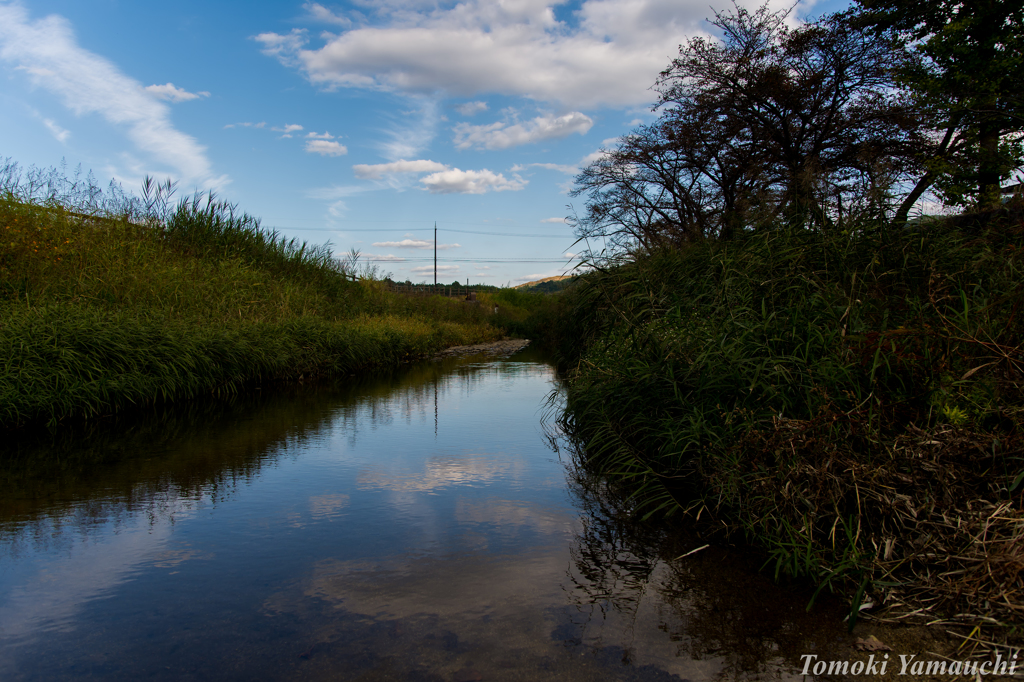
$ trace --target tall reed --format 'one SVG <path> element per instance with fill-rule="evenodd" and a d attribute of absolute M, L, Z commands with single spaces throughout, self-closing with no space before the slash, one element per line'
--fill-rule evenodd
<path fill-rule="evenodd" d="M 639 508 L 648 514 L 681 511 L 725 525 L 765 550 L 776 573 L 810 576 L 826 587 L 864 593 L 864 585 L 876 590 L 925 564 L 914 543 L 923 523 L 962 515 L 962 531 L 974 524 L 978 500 L 1020 502 L 1023 462 L 1018 455 L 1024 423 L 1024 323 L 1019 312 L 1024 301 L 1024 224 L 1018 219 L 968 233 L 937 225 L 925 231 L 885 231 L 867 225 L 848 233 L 766 231 L 732 243 L 693 244 L 681 250 L 659 251 L 589 273 L 568 295 L 569 311 L 563 320 L 561 357 L 570 385 L 564 422 L 578 440 L 580 465 L 629 490 Z M 1016 528 L 1019 511 L 1005 521 Z"/>
<path fill-rule="evenodd" d="M 140 198 L 127 195 L 116 186 L 103 192 L 89 178 L 33 169 L 23 173 L 9 161 L 0 170 L 0 428 L 113 413 L 141 406 L 239 390 L 249 384 L 319 375 L 332 375 L 399 363 L 451 346 L 498 339 L 503 333 L 487 309 L 437 297 L 414 299 L 392 295 L 379 282 L 353 281 L 343 262 L 335 259 L 329 244 L 313 246 L 262 228 L 258 220 L 211 195 L 197 195 L 172 204 L 173 185 L 148 182 Z"/>

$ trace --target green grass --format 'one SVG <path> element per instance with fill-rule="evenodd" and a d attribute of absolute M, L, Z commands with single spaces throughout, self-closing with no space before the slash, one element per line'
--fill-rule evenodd
<path fill-rule="evenodd" d="M 927 556 L 985 557 L 993 552 L 975 539 L 984 530 L 1019 542 L 1020 511 L 1005 511 L 1003 520 L 978 515 L 1005 503 L 1020 509 L 1024 413 L 1024 319 L 1024 224 L 1018 219 L 970 233 L 936 227 L 928 232 L 892 232 L 872 229 L 843 233 L 767 231 L 730 243 L 709 243 L 646 254 L 584 276 L 569 294 L 559 336 L 569 389 L 565 424 L 578 442 L 580 464 L 626 490 L 641 513 L 690 513 L 762 548 L 774 573 L 810 577 L 824 587 L 863 597 L 865 584 L 879 598 L 895 589 L 907 595 L 938 573 L 962 568 L 938 564 Z M 944 607 L 982 610 L 959 577 L 948 585 L 929 582 L 927 587 Z M 980 576 L 977 561 L 959 576 Z"/>
<path fill-rule="evenodd" d="M 51 424 L 204 395 L 234 392 L 253 384 L 304 377 L 334 375 L 401 363 L 453 345 L 494 341 L 507 333 L 500 320 L 513 321 L 514 310 L 496 317 L 491 308 L 437 297 L 414 298 L 391 295 L 379 281 L 353 281 L 328 246 L 310 246 L 260 228 L 259 221 L 210 196 L 191 197 L 168 209 L 115 193 L 106 200 L 92 185 L 83 188 L 52 172 L 44 184 L 37 170 L 22 178 L 10 162 L 0 172 L 0 427 L 9 428 L 40 421 Z"/>

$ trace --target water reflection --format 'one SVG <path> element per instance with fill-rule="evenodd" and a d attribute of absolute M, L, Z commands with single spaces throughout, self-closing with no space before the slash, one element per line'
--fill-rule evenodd
<path fill-rule="evenodd" d="M 597 646 L 617 642 L 624 662 L 650 662 L 666 669 L 679 669 L 672 661 L 687 660 L 686 676 L 698 679 L 803 679 L 794 672 L 802 666 L 800 656 L 809 652 L 828 652 L 849 644 L 850 637 L 841 623 L 843 609 L 825 596 L 810 613 L 806 608 L 812 593 L 804 585 L 778 585 L 759 572 L 758 554 L 712 545 L 687 527 L 669 522 L 646 523 L 631 515 L 629 501 L 577 466 L 571 466 L 570 487 L 581 513 L 581 529 L 571 549 L 572 564 L 566 591 L 567 599 L 577 607 L 572 626 L 560 632 L 568 646 Z"/>
<path fill-rule="evenodd" d="M 36 433 L 4 444 L 0 461 L 0 549 L 6 556 L 18 551 L 17 543 L 28 541 L 48 546 L 114 523 L 120 523 L 137 514 L 174 521 L 175 516 L 208 503 L 224 502 L 240 486 L 256 483 L 263 468 L 317 445 L 341 438 L 352 447 L 366 434 L 399 422 L 409 424 L 416 418 L 435 417 L 437 404 L 453 391 L 468 396 L 489 377 L 501 377 L 504 384 L 535 365 L 524 363 L 482 363 L 450 361 L 420 364 L 372 378 L 354 378 L 342 383 L 276 387 L 221 401 L 211 401 L 163 411 L 156 415 L 101 421 L 52 433 Z M 462 463 L 441 458 L 427 464 L 429 479 L 451 478 L 458 485 Z M 369 487 L 389 487 L 388 473 L 370 469 L 364 474 Z M 431 482 L 411 483 L 406 474 L 395 474 L 407 485 L 431 486 Z M 470 458 L 466 475 L 473 477 L 476 464 Z M 491 463 L 491 469 L 508 464 Z"/>
<path fill-rule="evenodd" d="M 637 523 L 595 482 L 571 475 L 546 442 L 539 419 L 555 378 L 551 367 L 523 356 L 509 361 L 458 359 L 409 367 L 382 378 L 303 387 L 265 387 L 261 395 L 170 412 L 145 420 L 91 426 L 61 437 L 41 436 L 11 444 L 0 464 L 0 679 L 478 679 L 637 680 L 784 677 L 794 651 L 824 645 L 832 632 L 801 615 L 803 601 L 785 596 L 726 551 L 710 549 L 677 562 L 696 540 L 672 529 Z"/>
<path fill-rule="evenodd" d="M 425 462 L 421 470 L 409 471 L 391 471 L 376 467 L 367 468 L 359 473 L 358 488 L 365 490 L 379 489 L 395 492 L 428 492 L 451 486 L 465 486 L 484 485 L 510 473 L 515 463 L 494 457 L 473 454 L 460 457 L 447 456 L 431 458 Z"/>

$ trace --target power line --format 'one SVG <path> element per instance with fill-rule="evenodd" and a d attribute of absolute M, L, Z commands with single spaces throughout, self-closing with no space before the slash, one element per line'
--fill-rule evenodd
<path fill-rule="evenodd" d="M 344 223 L 348 222 L 360 224 L 408 224 L 419 225 L 421 221 L 417 220 L 382 220 L 331 218 L 332 221 Z M 445 220 L 444 223 L 468 226 L 492 226 L 488 223 L 470 222 Z M 323 222 L 325 218 L 315 218 L 305 219 L 292 217 L 288 219 L 297 222 Z M 523 226 L 522 223 L 515 222 L 505 223 L 510 226 Z"/>
<path fill-rule="evenodd" d="M 461 230 L 446 228 L 437 228 L 441 231 L 460 233 L 484 235 L 497 236 L 522 237 L 539 238 L 552 238 L 565 239 L 572 238 L 574 235 L 564 235 L 536 234 L 526 234 L 504 233 Z"/>
<path fill-rule="evenodd" d="M 419 229 L 432 229 L 430 228 L 388 229 L 364 228 L 307 228 L 291 226 L 264 226 L 269 229 L 285 230 L 283 229 L 322 232 L 373 232 L 377 233 L 392 232 L 408 232 Z M 437 232 L 449 232 L 493 236 L 537 238 L 572 239 L 574 235 L 528 234 L 504 233 L 450 229 L 438 227 Z"/>
<path fill-rule="evenodd" d="M 437 263 L 470 263 L 564 263 L 568 264 L 575 260 L 580 260 L 576 258 L 545 259 L 541 258 L 533 259 L 480 259 L 467 258 L 463 259 L 439 259 Z M 364 258 L 360 257 L 360 262 L 384 263 L 402 263 L 433 262 L 433 259 L 428 257 L 390 258 Z"/>

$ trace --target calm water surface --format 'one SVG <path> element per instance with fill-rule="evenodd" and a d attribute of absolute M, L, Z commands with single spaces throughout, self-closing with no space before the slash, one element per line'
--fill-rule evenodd
<path fill-rule="evenodd" d="M 633 523 L 574 474 L 545 415 L 547 398 L 557 386 L 554 370 L 528 349 L 509 359 L 467 358 L 414 366 L 387 378 L 349 380 L 338 385 L 281 389 L 265 396 L 60 436 L 64 440 L 6 443 L 0 474 L 0 679 L 337 680 L 564 680 L 791 679 L 800 654 L 829 646 L 840 635 L 833 615 L 805 614 L 806 595 L 779 590 L 725 550 L 710 548 L 677 561 L 700 540 Z"/>

